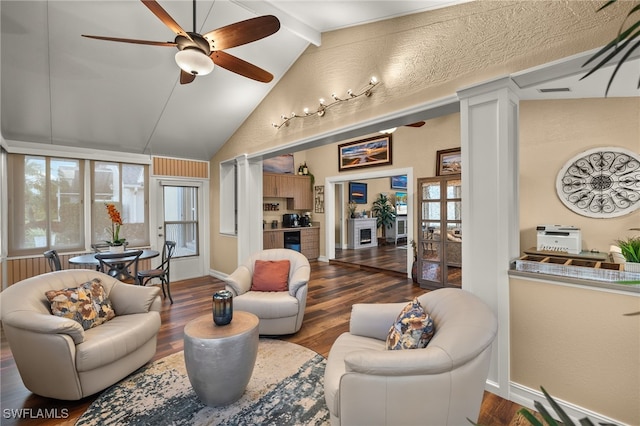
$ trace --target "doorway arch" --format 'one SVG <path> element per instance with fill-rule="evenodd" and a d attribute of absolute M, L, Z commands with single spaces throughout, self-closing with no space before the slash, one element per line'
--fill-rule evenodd
<path fill-rule="evenodd" d="M 325 253 L 327 260 L 335 259 L 335 236 L 336 220 L 341 218 L 336 218 L 336 185 L 341 185 L 350 181 L 383 178 L 400 175 L 407 175 L 407 204 L 408 208 L 407 219 L 407 228 L 412 236 L 414 229 L 414 178 L 413 167 L 406 168 L 386 169 L 386 170 L 362 172 L 345 175 L 338 175 L 325 178 Z M 407 256 L 407 262 L 406 269 L 407 277 L 411 277 L 411 269 L 413 261 L 413 256 Z M 344 206 L 340 206 L 342 211 L 344 211 Z"/>

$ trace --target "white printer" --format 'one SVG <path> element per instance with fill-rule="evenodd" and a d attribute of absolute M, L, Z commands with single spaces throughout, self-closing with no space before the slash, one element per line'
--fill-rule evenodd
<path fill-rule="evenodd" d="M 565 252 L 571 254 L 580 254 L 582 250 L 581 233 L 580 229 L 572 226 L 554 225 L 539 225 L 536 227 L 537 233 L 537 251 L 548 251 Z"/>

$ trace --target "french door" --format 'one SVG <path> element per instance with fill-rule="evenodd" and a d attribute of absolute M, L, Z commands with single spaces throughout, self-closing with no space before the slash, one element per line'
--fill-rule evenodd
<path fill-rule="evenodd" d="M 460 174 L 431 178 L 420 178 L 417 183 L 418 207 L 418 218 L 420 225 L 418 233 L 418 262 L 417 269 L 418 281 L 421 287 L 432 289 L 443 287 L 462 287 L 462 222 L 461 209 L 462 205 L 461 190 L 461 179 Z"/>

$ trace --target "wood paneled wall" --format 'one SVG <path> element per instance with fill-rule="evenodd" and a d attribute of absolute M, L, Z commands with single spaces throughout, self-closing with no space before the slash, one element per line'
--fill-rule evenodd
<path fill-rule="evenodd" d="M 50 272 L 49 264 L 43 255 L 38 257 L 16 259 L 9 259 L 6 261 L 7 277 L 6 287 L 25 279 L 38 275 Z M 73 254 L 61 254 L 60 258 L 63 269 L 85 269 L 89 266 L 69 264 L 68 259 L 79 254 L 75 253 Z M 139 270 L 151 269 L 151 259 L 139 260 Z"/>
<path fill-rule="evenodd" d="M 157 176 L 170 176 L 183 177 L 202 178 L 209 179 L 209 162 L 204 161 L 186 160 L 172 158 L 158 157 L 153 157 L 153 174 Z"/>

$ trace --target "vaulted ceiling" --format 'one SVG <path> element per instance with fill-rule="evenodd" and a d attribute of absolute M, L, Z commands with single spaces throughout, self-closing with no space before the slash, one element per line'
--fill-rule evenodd
<path fill-rule="evenodd" d="M 281 21 L 281 29 L 271 36 L 225 51 L 272 73 L 274 77 L 270 83 L 260 83 L 217 66 L 210 75 L 197 77 L 193 83 L 180 85 L 179 70 L 174 59 L 176 48 L 104 41 L 84 38 L 81 34 L 159 41 L 172 41 L 176 35 L 142 3 L 134 0 L 118 1 L 4 1 L 0 3 L 1 21 L 1 129 L 4 140 L 208 160 L 231 136 L 309 45 L 320 43 L 322 32 L 456 4 L 467 0 L 398 1 L 361 1 L 197 0 L 195 32 L 202 33 L 257 16 L 273 14 Z M 193 2 L 160 0 L 160 4 L 185 31 L 193 31 Z M 547 81 L 536 81 L 528 87 L 531 98 L 537 98 L 540 84 L 554 85 Z M 597 87 L 600 96 L 603 88 L 590 80 L 587 89 Z M 576 83 L 574 79 L 559 82 L 565 85 Z M 576 88 L 570 97 L 582 96 Z"/>

